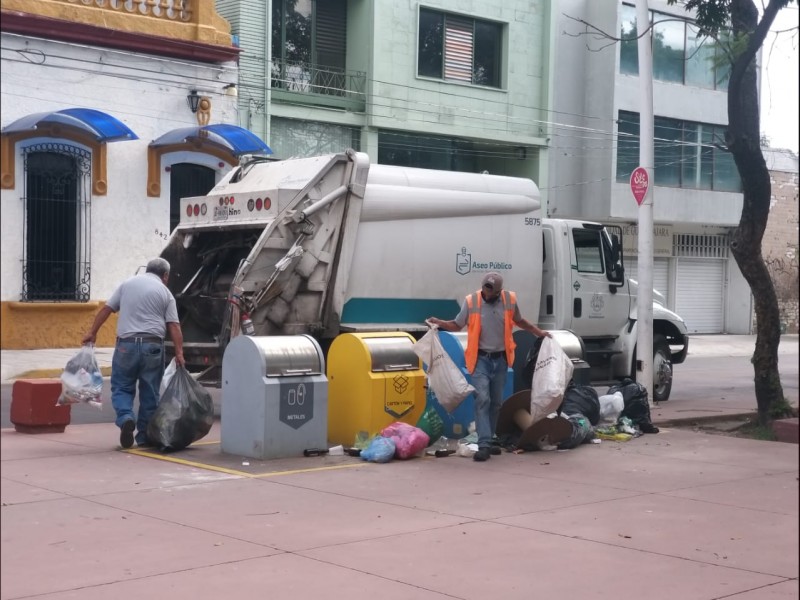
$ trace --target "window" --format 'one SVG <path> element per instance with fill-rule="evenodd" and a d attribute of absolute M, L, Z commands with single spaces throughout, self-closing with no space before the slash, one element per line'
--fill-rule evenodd
<path fill-rule="evenodd" d="M 653 75 L 654 79 L 662 81 L 680 83 L 684 83 L 685 33 L 685 23 L 677 21 L 670 15 L 655 13 L 653 17 L 654 22 L 652 34 Z"/>
<path fill-rule="evenodd" d="M 360 129 L 356 127 L 350 127 L 315 121 L 272 117 L 270 121 L 271 131 L 270 138 L 275 158 L 308 157 L 339 152 L 346 148 L 351 148 L 357 151 L 360 149 Z"/>
<path fill-rule="evenodd" d="M 344 95 L 347 81 L 345 72 L 346 60 L 346 25 L 347 21 L 346 0 L 272 0 L 272 88 L 332 95 Z"/>
<path fill-rule="evenodd" d="M 655 185 L 733 192 L 741 192 L 741 181 L 731 154 L 724 149 L 726 128 L 722 126 L 654 117 L 654 150 L 655 168 L 654 181 Z M 639 145 L 639 114 L 620 110 L 618 126 L 617 165 L 617 182 L 627 182 L 633 169 L 638 165 Z"/>
<path fill-rule="evenodd" d="M 22 301 L 89 301 L 90 295 L 91 153 L 80 148 L 62 143 L 46 143 L 28 146 L 22 150 L 25 175 L 24 204 Z"/>
<path fill-rule="evenodd" d="M 686 27 L 686 51 L 687 55 L 686 70 L 686 84 L 709 89 L 714 89 L 715 84 L 714 77 L 714 66 L 715 46 L 712 39 L 700 35 L 694 26 L 690 25 Z"/>
<path fill-rule="evenodd" d="M 639 165 L 639 114 L 624 111 L 620 111 L 618 125 L 617 158 L 617 177 L 618 181 L 628 181 L 633 170 Z"/>
<path fill-rule="evenodd" d="M 378 145 L 378 163 L 391 165 L 465 172 L 478 172 L 482 169 L 480 161 L 482 153 L 471 140 L 406 133 L 383 131 L 379 132 Z"/>
<path fill-rule="evenodd" d="M 654 185 L 679 187 L 681 182 L 681 173 L 683 141 L 683 123 L 677 120 L 660 117 L 654 117 L 654 165 L 657 167 L 654 172 Z"/>
<path fill-rule="evenodd" d="M 603 273 L 604 271 L 601 239 L 599 230 L 577 229 L 573 229 L 573 239 L 578 272 Z"/>
<path fill-rule="evenodd" d="M 419 20 L 418 74 L 422 76 L 500 88 L 500 66 L 502 31 L 502 24 L 451 15 L 428 9 L 420 8 Z"/>
<path fill-rule="evenodd" d="M 698 30 L 691 22 L 684 22 L 674 15 L 650 11 L 650 20 L 652 24 L 653 76 L 655 80 L 678 83 L 709 89 L 726 90 L 729 76 L 730 64 L 725 60 L 720 45 L 710 38 L 699 35 Z M 620 74 L 638 75 L 638 34 L 635 6 L 623 3 L 620 14 Z"/>
<path fill-rule="evenodd" d="M 636 10 L 634 6 L 628 5 L 623 5 L 621 15 L 620 39 L 622 40 L 620 44 L 620 72 L 624 74 L 638 75 L 638 33 L 636 19 Z"/>

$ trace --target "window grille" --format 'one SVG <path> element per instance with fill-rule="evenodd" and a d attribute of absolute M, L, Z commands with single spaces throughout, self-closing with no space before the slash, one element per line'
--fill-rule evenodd
<path fill-rule="evenodd" d="M 63 143 L 44 143 L 25 147 L 22 152 L 24 169 L 23 222 L 22 301 L 71 301 L 86 302 L 90 299 L 91 232 L 91 153 L 83 149 Z"/>
<path fill-rule="evenodd" d="M 715 258 L 724 259 L 728 258 L 729 248 L 729 236 L 724 234 L 714 235 L 676 234 L 674 237 L 674 255 L 678 257 L 709 258 Z"/>

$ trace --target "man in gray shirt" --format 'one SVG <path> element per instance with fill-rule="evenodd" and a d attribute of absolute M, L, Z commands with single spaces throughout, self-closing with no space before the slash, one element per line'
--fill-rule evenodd
<path fill-rule="evenodd" d="M 91 328 L 82 340 L 83 344 L 94 343 L 99 330 L 112 313 L 118 312 L 117 339 L 112 362 L 111 386 L 112 394 L 112 405 L 116 413 L 116 423 L 120 430 L 120 443 L 123 448 L 131 448 L 136 430 L 135 442 L 140 446 L 150 445 L 146 434 L 149 421 L 158 406 L 160 386 L 164 371 L 164 338 L 168 331 L 174 345 L 176 363 L 182 367 L 185 363 L 183 353 L 183 339 L 174 297 L 167 287 L 170 265 L 164 258 L 157 258 L 148 262 L 145 273 L 128 279 L 118 286 L 106 303 L 98 312 Z M 138 417 L 134 417 L 133 404 L 138 381 L 139 405 Z"/>
<path fill-rule="evenodd" d="M 514 325 L 537 336 L 550 336 L 550 334 L 522 318 L 514 292 L 504 290 L 502 276 L 494 271 L 483 276 L 481 289 L 466 297 L 457 316 L 452 320 L 442 320 L 432 316 L 427 320 L 445 331 L 456 332 L 468 326 L 468 335 L 465 356 L 466 366 L 472 377 L 472 383 L 475 388 L 475 420 L 479 449 L 473 457 L 475 461 L 487 461 L 492 454 L 500 454 L 500 448 L 491 444 L 497 424 L 500 408 L 504 400 L 503 396 L 508 366 L 513 364 L 515 344 L 512 335 Z"/>

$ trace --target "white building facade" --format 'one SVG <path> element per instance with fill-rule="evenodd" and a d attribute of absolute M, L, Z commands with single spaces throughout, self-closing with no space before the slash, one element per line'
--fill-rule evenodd
<path fill-rule="evenodd" d="M 237 50 L 232 44 L 227 23 L 213 11 L 213 0 L 195 0 L 183 3 L 102 3 L 80 7 L 71 2 L 2 1 L 2 80 L 0 87 L 2 142 L 1 236 L 2 348 L 72 347 L 79 344 L 95 313 L 119 283 L 160 253 L 178 219 L 178 197 L 206 193 L 239 159 L 234 136 L 239 134 L 236 99 L 225 92 L 237 82 Z M 114 325 L 104 326 L 98 344 L 113 345 Z M 196 96 L 197 110 L 192 112 L 187 97 Z"/>
<path fill-rule="evenodd" d="M 727 121 L 727 74 L 711 60 L 716 50 L 712 42 L 697 35 L 682 6 L 668 6 L 666 2 L 651 0 L 649 5 L 653 34 L 653 110 L 655 119 L 654 232 L 654 287 L 665 295 L 669 307 L 684 318 L 690 333 L 750 333 L 752 305 L 750 290 L 728 249 L 730 234 L 739 221 L 742 208 L 741 184 L 731 156 L 722 149 Z M 635 6 L 618 0 L 560 0 L 557 29 L 563 33 L 556 39 L 554 82 L 554 124 L 552 128 L 550 176 L 546 191 L 550 216 L 588 219 L 623 225 L 627 235 L 624 243 L 626 270 L 635 277 L 636 269 L 638 207 L 629 188 L 629 175 L 639 162 L 638 129 L 640 102 Z M 590 33 L 581 20 L 612 36 L 632 39 L 619 43 Z"/>

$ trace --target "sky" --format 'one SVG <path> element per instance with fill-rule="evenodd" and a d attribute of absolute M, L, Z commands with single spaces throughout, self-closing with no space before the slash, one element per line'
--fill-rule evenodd
<path fill-rule="evenodd" d="M 798 33 L 798 4 L 795 2 L 779 12 L 770 33 L 764 43 L 762 57 L 761 131 L 769 138 L 771 148 L 786 148 L 798 153 L 798 97 L 800 93 L 798 83 L 798 48 L 800 44 L 800 33 Z M 776 35 L 774 31 L 794 28 L 794 31 L 783 33 Z"/>

